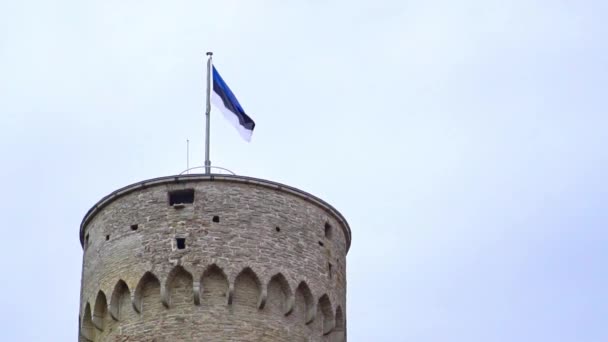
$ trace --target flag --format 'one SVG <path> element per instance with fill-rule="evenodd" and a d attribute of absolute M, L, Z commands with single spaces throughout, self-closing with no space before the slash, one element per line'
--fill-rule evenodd
<path fill-rule="evenodd" d="M 212 73 L 213 85 L 211 95 L 211 102 L 222 112 L 224 116 L 237 130 L 243 139 L 250 141 L 253 130 L 255 126 L 255 122 L 247 115 L 235 96 L 220 75 L 214 66 L 212 66 Z"/>

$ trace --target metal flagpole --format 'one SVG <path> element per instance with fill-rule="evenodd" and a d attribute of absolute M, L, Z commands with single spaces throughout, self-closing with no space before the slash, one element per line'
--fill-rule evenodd
<path fill-rule="evenodd" d="M 210 116 L 211 106 L 210 102 L 211 92 L 211 84 L 212 62 L 212 58 L 213 52 L 207 52 L 206 55 L 208 56 L 207 67 L 207 82 L 206 105 L 206 131 L 205 154 L 205 174 L 210 174 L 211 163 L 210 158 Z"/>

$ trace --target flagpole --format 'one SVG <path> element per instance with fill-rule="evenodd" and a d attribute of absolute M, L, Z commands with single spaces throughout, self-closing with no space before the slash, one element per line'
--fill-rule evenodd
<path fill-rule="evenodd" d="M 213 52 L 207 52 L 206 55 L 208 56 L 207 67 L 207 81 L 206 104 L 206 131 L 205 154 L 205 174 L 210 174 L 211 163 L 210 158 L 210 116 L 211 106 L 210 102 L 211 92 L 211 84 L 212 62 L 212 58 Z"/>

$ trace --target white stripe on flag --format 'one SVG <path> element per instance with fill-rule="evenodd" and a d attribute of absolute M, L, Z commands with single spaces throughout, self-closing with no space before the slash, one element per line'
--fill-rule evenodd
<path fill-rule="evenodd" d="M 216 92 L 212 90 L 211 95 L 211 101 L 222 113 L 225 119 L 229 121 L 237 130 L 243 139 L 249 142 L 251 141 L 252 131 L 245 128 L 239 123 L 238 116 L 227 108 L 225 106 L 220 96 Z"/>

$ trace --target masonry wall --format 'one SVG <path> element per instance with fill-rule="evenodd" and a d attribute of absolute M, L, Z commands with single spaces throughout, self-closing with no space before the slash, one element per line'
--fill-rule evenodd
<path fill-rule="evenodd" d="M 240 177 L 183 176 L 134 185 L 102 200 L 86 217 L 81 228 L 81 237 L 84 247 L 80 317 L 80 341 L 346 341 L 346 255 L 350 242 L 350 231 L 344 219 L 330 206 L 309 194 L 270 182 Z M 179 190 L 194 190 L 194 202 L 182 205 L 169 205 L 169 194 Z M 177 239 L 184 239 L 185 247 L 181 250 Z"/>

